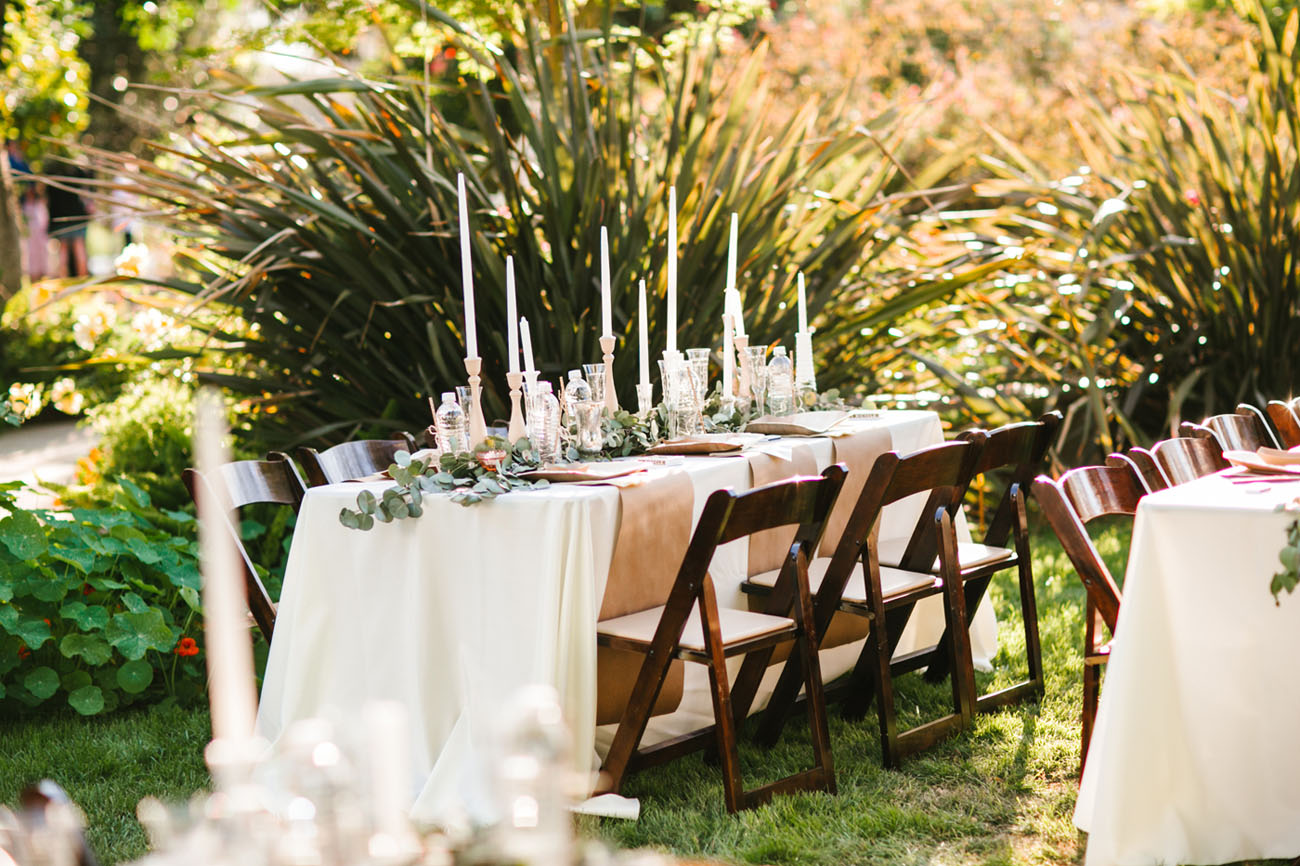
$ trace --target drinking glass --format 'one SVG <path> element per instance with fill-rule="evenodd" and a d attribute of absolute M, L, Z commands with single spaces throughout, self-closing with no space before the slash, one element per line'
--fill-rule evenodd
<path fill-rule="evenodd" d="M 605 366 L 602 362 L 593 364 L 583 364 L 582 369 L 591 391 L 591 400 L 602 404 L 605 399 Z"/>
<path fill-rule="evenodd" d="M 588 453 L 600 452 L 604 440 L 602 426 L 602 419 L 603 401 L 588 400 L 574 403 L 574 410 L 576 417 L 578 432 L 578 440 L 577 444 L 580 451 Z"/>
<path fill-rule="evenodd" d="M 671 440 L 700 433 L 702 429 L 702 414 L 693 372 L 693 365 L 687 361 L 678 361 L 670 363 L 660 360 L 661 377 L 668 422 L 668 435 Z"/>
<path fill-rule="evenodd" d="M 767 413 L 766 397 L 767 389 L 766 354 L 767 349 L 765 345 L 755 347 L 747 347 L 746 351 L 749 361 L 753 414 L 760 416 Z"/>
<path fill-rule="evenodd" d="M 687 358 L 692 368 L 692 372 L 697 393 L 701 404 L 708 399 L 709 387 L 709 366 L 710 348 L 691 348 L 686 350 Z"/>

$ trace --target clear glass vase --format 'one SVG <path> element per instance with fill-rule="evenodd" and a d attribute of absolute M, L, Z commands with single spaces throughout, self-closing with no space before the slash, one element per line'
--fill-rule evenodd
<path fill-rule="evenodd" d="M 561 424 L 561 410 L 550 381 L 541 381 L 530 395 L 528 426 L 529 438 L 537 452 L 542 463 L 552 464 L 559 461 L 561 446 L 560 432 Z"/>

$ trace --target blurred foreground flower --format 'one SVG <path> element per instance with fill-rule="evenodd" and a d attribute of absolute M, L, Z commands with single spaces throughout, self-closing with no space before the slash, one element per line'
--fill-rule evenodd
<path fill-rule="evenodd" d="M 109 330 L 116 321 L 116 311 L 111 307 L 101 303 L 79 315 L 73 331 L 74 339 L 77 345 L 84 350 L 92 352 L 99 337 Z"/>
<path fill-rule="evenodd" d="M 84 396 L 77 390 L 75 382 L 70 378 L 66 377 L 56 381 L 51 388 L 50 400 L 59 411 L 68 415 L 76 415 L 80 413 L 84 405 Z"/>
<path fill-rule="evenodd" d="M 21 418 L 28 419 L 35 417 L 41 409 L 41 396 L 39 386 L 29 383 L 15 383 L 10 386 L 8 394 L 8 400 L 10 411 Z"/>

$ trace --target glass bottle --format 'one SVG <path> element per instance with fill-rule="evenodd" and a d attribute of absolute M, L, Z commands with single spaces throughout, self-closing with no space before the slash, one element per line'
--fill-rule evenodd
<path fill-rule="evenodd" d="M 773 349 L 773 356 L 767 366 L 767 400 L 769 413 L 774 416 L 790 416 L 795 412 L 793 364 L 787 355 L 785 347 L 778 346 Z"/>
<path fill-rule="evenodd" d="M 444 392 L 441 396 L 442 402 L 437 411 L 435 418 L 435 425 L 439 447 L 442 453 L 447 454 L 461 453 L 469 450 L 469 442 L 467 418 L 456 398 L 455 392 Z"/>
<path fill-rule="evenodd" d="M 540 381 L 531 402 L 529 417 L 529 428 L 530 438 L 543 463 L 557 463 L 560 455 L 560 406 L 549 381 Z"/>
<path fill-rule="evenodd" d="M 582 371 L 578 369 L 568 371 L 569 380 L 564 388 L 564 407 L 570 420 L 576 419 L 576 404 L 592 400 L 591 388 L 582 375 Z"/>

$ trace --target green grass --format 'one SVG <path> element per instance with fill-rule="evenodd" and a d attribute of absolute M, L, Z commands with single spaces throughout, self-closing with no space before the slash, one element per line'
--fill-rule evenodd
<path fill-rule="evenodd" d="M 839 794 L 782 796 L 770 805 L 732 817 L 724 811 L 719 769 L 697 755 L 630 777 L 624 792 L 642 799 L 642 818 L 636 822 L 580 817 L 579 832 L 624 847 L 649 846 L 687 857 L 766 864 L 949 863 L 1075 863 L 1082 857 L 1082 838 L 1072 824 L 1078 758 L 1083 590 L 1059 547 L 1047 533 L 1037 532 L 1033 543 L 1047 692 L 1043 702 L 979 717 L 972 729 L 890 771 L 882 770 L 874 713 L 861 723 L 849 723 L 832 707 L 831 731 Z M 210 730 L 206 711 L 159 707 L 97 719 L 66 717 L 0 722 L 0 802 L 13 803 L 22 784 L 45 776 L 60 782 L 87 813 L 90 843 L 102 862 L 110 865 L 143 855 L 145 838 L 134 816 L 136 803 L 145 795 L 178 802 L 210 784 L 201 755 Z M 996 580 L 990 592 L 1000 621 L 1000 650 L 993 674 L 978 676 L 985 690 L 1023 677 L 1023 640 L 1010 576 Z M 811 751 L 803 714 L 794 715 L 780 744 L 769 752 L 742 745 L 747 784 L 751 785 L 810 765 Z M 898 682 L 899 723 L 909 725 L 941 714 L 947 685 L 926 685 L 916 674 Z M 1116 573 L 1122 572 L 1127 534 L 1103 532 L 1098 543 Z"/>

